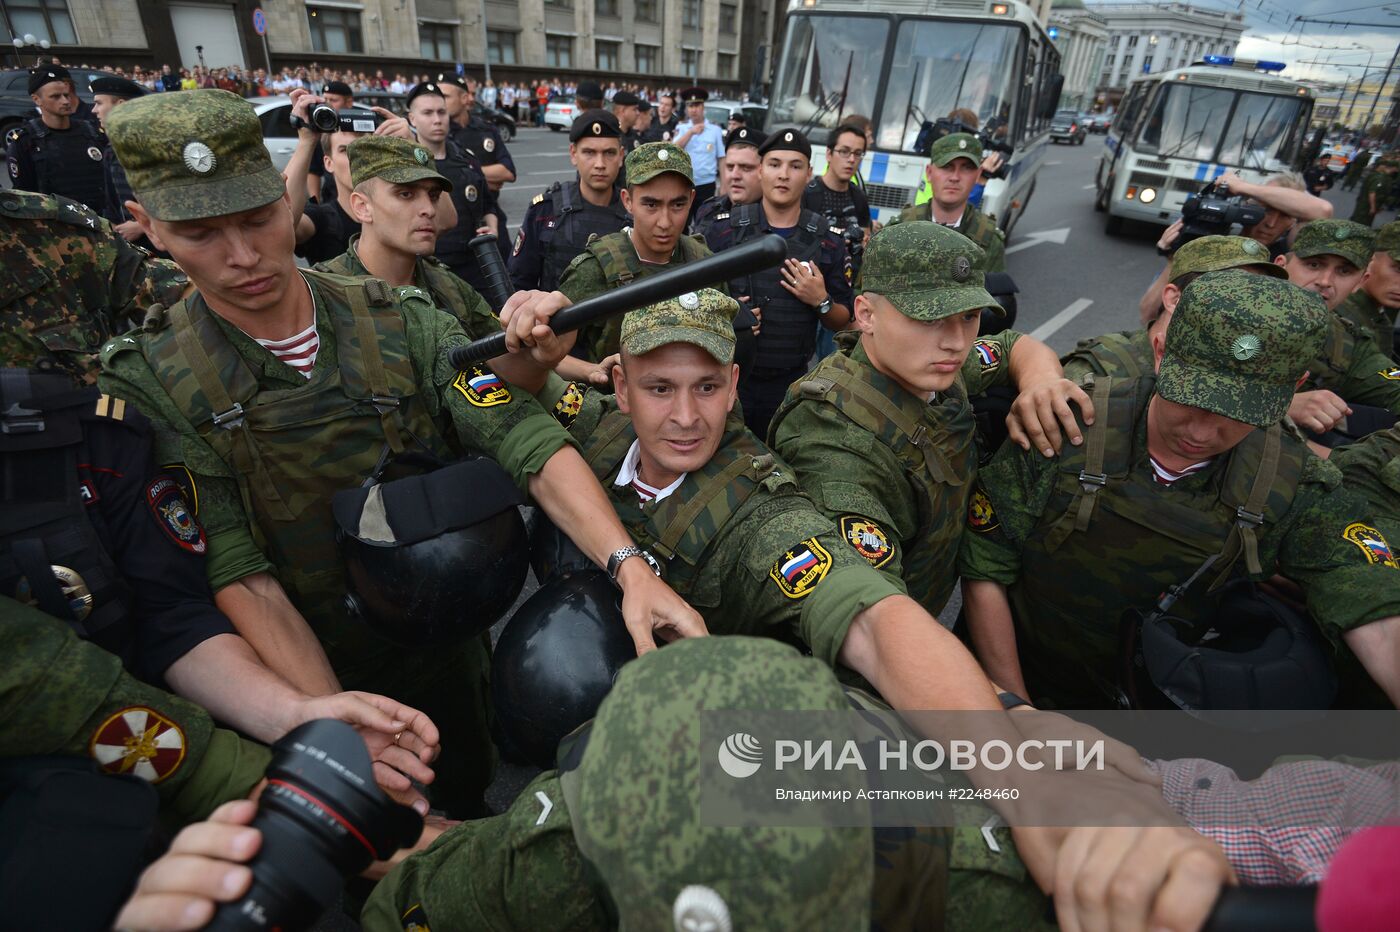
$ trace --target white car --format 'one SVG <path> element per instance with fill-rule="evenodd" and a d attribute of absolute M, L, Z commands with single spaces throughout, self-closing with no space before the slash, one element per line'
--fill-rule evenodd
<path fill-rule="evenodd" d="M 544 119 L 545 125 L 555 132 L 568 130 L 580 112 L 573 95 L 558 95 L 548 102 L 545 111 Z"/>

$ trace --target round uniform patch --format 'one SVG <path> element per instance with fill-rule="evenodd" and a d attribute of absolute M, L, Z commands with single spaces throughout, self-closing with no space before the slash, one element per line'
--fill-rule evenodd
<path fill-rule="evenodd" d="M 894 552 L 887 535 L 877 523 L 858 515 L 843 515 L 839 521 L 839 526 L 844 537 L 851 546 L 875 568 L 879 568 L 889 562 Z"/>
<path fill-rule="evenodd" d="M 477 201 L 479 194 L 478 190 L 475 185 L 467 185 L 464 191 L 464 197 L 469 203 L 473 203 Z"/>
<path fill-rule="evenodd" d="M 414 149 L 414 156 L 420 165 L 427 165 L 431 154 L 424 148 L 419 147 Z"/>
<path fill-rule="evenodd" d="M 678 302 L 684 309 L 694 309 L 698 307 L 700 303 L 700 299 L 695 292 L 688 292 L 679 296 Z"/>
<path fill-rule="evenodd" d="M 999 365 L 1002 359 L 1002 349 L 998 342 L 984 339 L 980 339 L 974 342 L 972 353 L 983 371 L 989 370 Z"/>
<path fill-rule="evenodd" d="M 207 174 L 215 168 L 217 161 L 215 154 L 208 146 L 201 142 L 194 141 L 187 144 L 182 151 L 182 158 L 185 165 L 189 170 L 198 174 Z"/>
<path fill-rule="evenodd" d="M 581 412 L 584 400 L 584 390 L 575 382 L 569 382 L 564 393 L 554 407 L 553 414 L 557 421 L 566 429 L 570 427 Z"/>
<path fill-rule="evenodd" d="M 95 731 L 89 744 L 89 752 L 105 773 L 131 774 L 154 784 L 162 782 L 177 771 L 185 758 L 186 742 L 182 729 L 174 722 L 149 707 L 135 706 L 123 709 L 106 719 Z"/>
<path fill-rule="evenodd" d="M 967 522 L 967 526 L 972 530 L 979 533 L 987 533 L 1000 525 L 995 513 L 992 504 L 981 488 L 974 490 L 969 503 Z"/>
<path fill-rule="evenodd" d="M 101 150 L 94 146 L 90 146 L 87 150 L 87 153 L 92 160 L 97 161 L 102 161 L 102 154 Z"/>
<path fill-rule="evenodd" d="M 494 151 L 496 145 L 494 138 L 488 137 L 483 140 L 482 144 L 484 151 L 489 152 L 487 153 Z"/>
<path fill-rule="evenodd" d="M 970 277 L 971 271 L 971 261 L 965 256 L 957 256 L 954 260 L 953 264 L 952 275 L 953 279 L 958 282 L 964 282 Z"/>
<path fill-rule="evenodd" d="M 1343 241 L 1350 237 L 1350 231 L 1346 228 L 1339 228 L 1334 231 L 1334 239 L 1337 241 Z"/>
<path fill-rule="evenodd" d="M 511 394 L 503 381 L 487 367 L 474 364 L 469 370 L 459 372 L 451 384 L 472 406 L 486 408 L 511 402 Z"/>
<path fill-rule="evenodd" d="M 596 136 L 601 135 L 601 123 L 596 122 L 591 125 L 591 132 Z"/>
<path fill-rule="evenodd" d="M 770 570 L 769 576 L 785 597 L 794 600 L 804 598 L 825 578 L 832 564 L 830 553 L 823 548 L 814 537 L 801 542 L 793 548 L 786 551 L 783 557 L 776 561 Z"/>
<path fill-rule="evenodd" d="M 1343 533 L 1343 537 L 1360 548 L 1369 563 L 1400 569 L 1400 562 L 1397 561 L 1391 548 L 1384 536 L 1378 529 L 1364 523 L 1356 522 L 1348 525 Z"/>
<path fill-rule="evenodd" d="M 964 150 L 967 148 L 967 144 L 966 140 L 960 140 L 958 145 L 960 150 Z"/>
<path fill-rule="evenodd" d="M 1390 368 L 1385 370 L 1381 370 L 1378 374 L 1385 379 L 1390 380 L 1400 381 L 1400 368 Z"/>
<path fill-rule="evenodd" d="M 1266 249 L 1262 244 L 1255 240 L 1250 239 L 1242 245 L 1242 249 L 1249 254 L 1259 256 L 1266 254 Z"/>
<path fill-rule="evenodd" d="M 183 549 L 196 554 L 204 554 L 207 547 L 203 529 L 186 503 L 183 491 L 176 481 L 168 477 L 160 477 L 147 486 L 145 498 L 156 522 L 173 542 Z"/>
<path fill-rule="evenodd" d="M 657 159 L 661 161 L 665 161 L 669 159 L 670 155 L 670 150 L 662 149 L 657 152 Z"/>
<path fill-rule="evenodd" d="M 1235 338 L 1231 345 L 1231 353 L 1237 360 L 1246 361 L 1256 357 L 1262 348 L 1262 343 L 1256 335 L 1246 334 Z"/>
<path fill-rule="evenodd" d="M 784 141 L 790 143 L 792 142 L 794 138 L 793 133 L 789 131 L 784 134 Z"/>
<path fill-rule="evenodd" d="M 747 129 L 740 129 L 737 134 L 737 138 L 742 140 L 748 138 L 748 133 Z"/>

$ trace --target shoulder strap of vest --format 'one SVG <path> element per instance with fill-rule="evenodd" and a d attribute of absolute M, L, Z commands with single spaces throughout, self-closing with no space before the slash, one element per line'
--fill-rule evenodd
<path fill-rule="evenodd" d="M 463 298 L 455 280 L 455 275 L 448 269 L 434 261 L 421 261 L 420 266 L 425 282 L 434 299 L 439 302 L 456 317 L 460 320 L 466 320 L 469 313 Z"/>
<path fill-rule="evenodd" d="M 739 432 L 739 438 L 723 445 L 705 469 L 706 474 L 666 524 L 653 547 L 668 560 L 676 555 L 683 538 L 702 514 L 710 511 L 715 528 L 722 527 L 759 487 L 759 483 L 778 469 L 775 456 L 745 432 L 741 423 L 731 422 L 727 429 Z M 748 482 L 738 483 L 740 478 L 747 478 Z"/>
<path fill-rule="evenodd" d="M 1283 450 L 1283 427 L 1277 423 L 1266 429 L 1253 431 L 1231 454 L 1220 496 L 1221 502 L 1235 510 L 1235 519 L 1222 551 L 1220 561 L 1223 565 L 1211 588 L 1218 586 L 1225 581 L 1233 564 L 1243 555 L 1247 571 L 1253 575 L 1262 575 L 1264 571 L 1259 559 L 1257 531 L 1269 517 L 1275 517 L 1287 511 L 1296 493 L 1303 469 L 1304 456 L 1301 446 L 1291 444 L 1288 451 Z M 1271 503 L 1276 493 L 1280 497 Z"/>
<path fill-rule="evenodd" d="M 1134 426 L 1137 418 L 1138 406 L 1144 395 L 1143 380 L 1117 379 L 1110 377 L 1095 377 L 1090 392 L 1096 416 L 1095 422 L 1083 428 L 1085 443 L 1080 447 L 1065 446 L 1060 455 L 1060 472 L 1078 484 L 1067 511 L 1055 521 L 1046 537 L 1047 546 L 1054 551 L 1071 533 L 1087 531 L 1096 502 L 1097 493 L 1108 485 L 1109 480 L 1126 477 L 1130 468 Z"/>
<path fill-rule="evenodd" d="M 801 398 L 820 400 L 832 404 L 855 423 L 886 443 L 901 460 L 919 459 L 935 482 L 961 486 L 965 480 L 951 465 L 938 447 L 919 414 L 879 390 L 862 377 L 858 364 L 842 353 L 836 353 L 826 359 L 810 377 L 799 384 Z"/>
<path fill-rule="evenodd" d="M 610 472 L 618 458 L 608 456 L 608 452 L 619 438 L 631 430 L 631 419 L 620 411 L 613 411 L 603 418 L 592 433 L 583 444 L 583 454 L 586 462 L 601 479 L 604 472 Z M 622 448 L 623 454 L 630 445 L 631 439 L 630 434 L 624 438 L 628 442 Z"/>
<path fill-rule="evenodd" d="M 599 261 L 605 280 L 612 287 L 628 283 L 638 276 L 641 271 L 640 263 L 633 248 L 623 232 L 597 238 L 588 243 L 585 248 L 590 253 Z"/>
<path fill-rule="evenodd" d="M 1131 338 L 1121 333 L 1112 333 L 1101 337 L 1094 341 L 1085 341 L 1084 350 L 1094 356 L 1100 356 L 1113 363 L 1122 371 L 1128 373 L 1128 378 L 1137 379 L 1144 374 L 1132 350 Z"/>
<path fill-rule="evenodd" d="M 692 262 L 712 255 L 703 237 L 697 234 L 692 236 L 682 235 L 678 241 L 684 262 Z"/>
<path fill-rule="evenodd" d="M 742 237 L 744 228 L 757 224 L 758 212 L 761 208 L 761 204 L 756 202 L 733 207 L 730 212 L 731 219 L 736 227 L 736 239 Z"/>
<path fill-rule="evenodd" d="M 803 230 L 810 234 L 818 234 L 827 226 L 823 215 L 815 211 L 804 208 L 801 212 L 799 219 L 799 227 Z"/>
<path fill-rule="evenodd" d="M 562 183 L 556 182 L 549 192 L 554 200 L 557 216 L 562 216 L 580 208 L 576 194 L 577 188 L 577 182 Z"/>

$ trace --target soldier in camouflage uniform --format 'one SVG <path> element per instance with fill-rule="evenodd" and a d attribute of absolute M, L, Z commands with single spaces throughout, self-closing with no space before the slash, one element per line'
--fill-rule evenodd
<path fill-rule="evenodd" d="M 257 597 L 272 625 L 300 636 L 306 616 L 341 681 L 411 703 L 437 722 L 444 748 L 435 789 L 445 809 L 477 813 L 493 767 L 487 727 L 486 649 L 472 638 L 452 648 L 399 649 L 347 617 L 343 605 L 345 585 L 329 501 L 336 490 L 359 485 L 393 454 L 422 447 L 443 460 L 470 448 L 491 455 L 600 563 L 631 542 L 563 431 L 526 393 L 544 385 L 546 371 L 515 353 L 498 374 L 485 364 L 460 373 L 447 362 L 448 351 L 467 340 L 458 322 L 420 289 L 295 269 L 286 185 L 268 158 L 252 106 L 223 91 L 206 90 L 134 100 L 114 113 L 109 132 L 140 201 L 136 218 L 182 262 L 199 289 L 183 301 L 148 313 L 143 329 L 104 346 L 102 383 L 110 393 L 136 402 L 154 421 L 163 458 L 186 466 L 208 534 L 208 571 L 216 596 Z M 699 618 L 638 561 L 623 561 L 624 614 L 640 650 L 649 647 L 652 624 L 698 634 Z M 255 337 L 265 340 L 303 368 L 294 368 Z M 527 391 L 513 390 L 505 379 L 514 377 Z"/>
<path fill-rule="evenodd" d="M 929 201 L 904 208 L 893 222 L 913 220 L 930 220 L 956 229 L 985 251 L 987 272 L 1006 272 L 1005 237 L 994 221 L 971 204 L 968 199 L 980 176 L 983 149 L 977 137 L 967 133 L 954 133 L 938 138 L 930 148 L 930 162 L 925 172 L 934 194 Z"/>
<path fill-rule="evenodd" d="M 1386 158 L 1382 158 L 1367 176 L 1357 197 L 1352 215 L 1350 219 L 1365 226 L 1370 227 L 1379 211 L 1385 208 L 1385 203 L 1390 196 L 1395 170 L 1395 163 Z"/>
<path fill-rule="evenodd" d="M 1393 221 L 1382 226 L 1375 236 L 1374 252 L 1360 285 L 1337 307 L 1336 312 L 1372 335 L 1383 353 L 1393 356 L 1396 309 L 1400 307 L 1400 221 Z"/>
<path fill-rule="evenodd" d="M 884 574 L 903 583 L 909 594 L 933 615 L 943 610 L 956 579 L 956 556 L 976 464 L 971 396 L 997 385 L 1032 385 L 1048 379 L 1061 387 L 1053 406 L 1062 408 L 1066 392 L 1083 406 L 1088 395 L 1063 379 L 1052 350 L 1013 331 L 977 340 L 981 309 L 994 302 L 983 286 L 985 253 L 965 237 L 929 221 L 907 221 L 876 233 L 867 251 L 862 293 L 855 300 L 856 330 L 837 335 L 838 350 L 790 389 L 769 430 L 768 444 L 796 469 L 796 478 L 824 513 L 837 523 L 846 542 Z M 1044 435 L 1031 438 L 1043 450 Z"/>
<path fill-rule="evenodd" d="M 0 192 L 0 263 L 9 273 L 9 285 L 0 292 L 0 365 L 64 372 L 82 384 L 95 380 L 98 351 L 107 340 L 138 323 L 146 306 L 177 302 L 189 281 L 174 263 L 156 259 L 116 234 L 111 225 L 86 206 L 62 197 L 13 191 Z"/>
<path fill-rule="evenodd" d="M 1104 707 L 1115 694 L 1120 620 L 1128 610 L 1148 610 L 1168 587 L 1186 581 L 1207 557 L 1219 555 L 1200 585 L 1179 602 L 1174 614 L 1190 619 L 1209 615 L 1199 593 L 1234 576 L 1260 582 L 1279 572 L 1301 585 L 1309 614 L 1337 650 L 1348 646 L 1394 703 L 1400 700 L 1400 683 L 1384 642 L 1400 623 L 1400 566 L 1365 502 L 1340 486 L 1340 473 L 1279 427 L 1306 361 L 1317 356 L 1326 333 L 1327 310 L 1316 294 L 1234 268 L 1204 275 L 1185 288 L 1167 332 L 1158 376 L 1094 379 L 1093 398 L 1098 415 L 1083 447 L 1069 448 L 1055 462 L 1027 455 L 1007 444 L 981 472 L 971 502 L 958 566 L 966 581 L 966 612 L 990 675 L 1014 690 L 1024 669 L 1032 697 L 1065 708 Z"/>

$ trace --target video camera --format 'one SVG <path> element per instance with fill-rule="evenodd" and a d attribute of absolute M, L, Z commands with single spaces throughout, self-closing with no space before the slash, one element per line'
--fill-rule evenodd
<path fill-rule="evenodd" d="M 1258 223 L 1264 218 L 1266 210 L 1262 205 L 1247 203 L 1241 195 L 1223 196 L 1218 193 L 1216 182 L 1212 181 L 1199 192 L 1187 198 L 1182 208 L 1183 226 L 1180 234 L 1168 252 L 1172 252 L 1186 243 L 1205 235 L 1228 235 L 1236 223 L 1243 229 Z"/>
<path fill-rule="evenodd" d="M 291 120 L 294 129 L 306 124 L 320 133 L 347 132 L 365 134 L 373 133 L 382 121 L 380 115 L 362 108 L 352 108 L 339 110 L 321 102 L 311 107 L 308 120 L 304 121 L 294 115 Z"/>
<path fill-rule="evenodd" d="M 836 217 L 831 218 L 833 227 L 839 227 L 853 265 L 859 267 L 865 246 L 866 231 L 860 224 L 856 216 L 856 209 L 854 204 L 847 204 Z"/>
<path fill-rule="evenodd" d="M 1006 165 L 1014 151 L 1014 147 L 995 135 L 995 130 L 1005 123 L 1002 121 L 990 121 L 985 129 L 979 130 L 956 118 L 946 117 L 933 121 L 924 120 L 913 146 L 913 152 L 926 157 L 933 143 L 947 135 L 958 133 L 965 133 L 977 137 L 985 153 L 994 151 L 1003 154 L 1003 165 L 994 172 L 987 173 L 988 178 L 1005 178 L 1007 169 Z"/>

